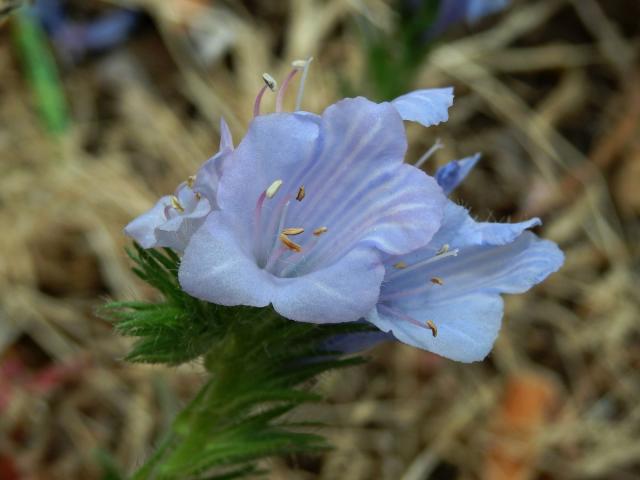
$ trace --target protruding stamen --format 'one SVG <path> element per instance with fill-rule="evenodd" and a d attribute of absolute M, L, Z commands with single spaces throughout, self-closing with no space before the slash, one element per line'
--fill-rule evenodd
<path fill-rule="evenodd" d="M 285 95 L 289 85 L 291 81 L 298 71 L 295 67 L 287 76 L 283 82 L 278 92 L 276 100 L 276 112 L 281 112 Z"/>
<path fill-rule="evenodd" d="M 304 199 L 305 195 L 305 190 L 304 185 L 301 185 L 298 190 L 296 197 L 297 202 L 298 201 L 302 201 Z"/>
<path fill-rule="evenodd" d="M 277 88 L 277 82 L 271 75 L 267 73 L 263 73 L 262 78 L 265 83 L 265 84 L 271 91 L 275 92 Z"/>
<path fill-rule="evenodd" d="M 277 193 L 281 186 L 282 186 L 283 182 L 281 179 L 276 179 L 265 191 L 265 196 L 270 199 L 274 197 Z"/>
<path fill-rule="evenodd" d="M 387 313 L 400 319 L 408 322 L 418 327 L 423 328 L 428 328 L 422 323 L 410 316 L 393 308 L 390 307 L 383 303 L 379 303 L 378 308 L 382 310 L 387 312 Z"/>
<path fill-rule="evenodd" d="M 328 230 L 329 229 L 325 226 L 317 228 L 313 231 L 313 235 L 318 236 L 319 236 L 327 232 Z"/>
<path fill-rule="evenodd" d="M 437 337 L 438 331 L 438 329 L 435 323 L 431 320 L 427 320 L 426 322 L 426 326 L 432 331 L 432 334 L 434 338 Z"/>
<path fill-rule="evenodd" d="M 196 175 L 192 175 L 188 177 L 186 182 L 188 187 L 191 189 L 193 188 L 196 179 Z"/>
<path fill-rule="evenodd" d="M 407 264 L 401 260 L 393 265 L 393 267 L 399 270 L 407 268 Z"/>
<path fill-rule="evenodd" d="M 420 168 L 436 151 L 444 147 L 439 138 L 438 138 L 434 144 L 418 159 L 414 165 L 416 168 Z"/>
<path fill-rule="evenodd" d="M 262 86 L 255 100 L 254 105 L 253 115 L 256 117 L 260 115 L 260 107 L 262 98 L 267 88 L 266 84 Z"/>
<path fill-rule="evenodd" d="M 444 243 L 442 246 L 436 253 L 436 255 L 441 255 L 446 253 L 449 252 L 450 247 L 449 244 Z"/>
<path fill-rule="evenodd" d="M 302 252 L 302 247 L 288 238 L 283 232 L 279 236 L 280 241 L 289 249 L 298 253 Z"/>
<path fill-rule="evenodd" d="M 388 273 L 386 280 L 389 281 L 392 279 L 397 277 L 424 267 L 430 264 L 452 256 L 457 256 L 459 250 L 457 249 L 449 250 L 448 244 L 445 244 L 435 255 L 413 264 L 409 265 L 405 268 L 398 271 Z M 410 291 L 402 292 L 389 295 L 388 297 L 406 296 Z M 420 286 L 414 290 L 420 291 L 426 287 Z"/>
<path fill-rule="evenodd" d="M 439 277 L 432 277 L 430 280 L 432 284 L 440 286 L 444 285 L 444 281 Z"/>
<path fill-rule="evenodd" d="M 285 235 L 298 235 L 303 233 L 304 232 L 304 228 L 298 227 L 289 227 L 291 228 L 287 228 L 283 229 L 281 233 Z"/>
<path fill-rule="evenodd" d="M 254 104 L 254 117 L 260 116 L 260 109 L 262 98 L 267 88 L 274 92 L 277 87 L 277 82 L 268 73 L 264 73 L 262 76 L 265 85 L 261 87 L 260 91 L 256 97 Z"/>
<path fill-rule="evenodd" d="M 198 201 L 201 200 L 202 196 L 201 193 L 197 192 L 195 192 L 195 196 Z"/>
<path fill-rule="evenodd" d="M 173 208 L 181 213 L 182 213 L 186 210 L 184 208 L 181 204 L 178 199 L 175 195 L 172 195 L 171 198 L 171 204 Z"/>
<path fill-rule="evenodd" d="M 310 65 L 314 57 L 309 57 L 304 63 L 303 71 L 298 90 L 296 101 L 295 109 L 296 111 L 301 109 L 301 105 L 304 92 L 304 89 Z M 299 61 L 294 61 L 294 67 L 296 67 Z"/>

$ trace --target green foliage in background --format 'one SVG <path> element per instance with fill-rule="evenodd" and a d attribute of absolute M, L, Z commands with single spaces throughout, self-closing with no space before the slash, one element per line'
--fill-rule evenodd
<path fill-rule="evenodd" d="M 57 66 L 49 45 L 47 37 L 41 26 L 38 18 L 28 8 L 24 7 L 17 10 L 13 19 L 13 36 L 27 77 L 34 96 L 34 100 L 38 108 L 40 116 L 44 125 L 50 133 L 57 135 L 64 133 L 70 124 L 65 94 L 58 73 Z"/>
<path fill-rule="evenodd" d="M 338 358 L 337 353 L 321 348 L 327 340 L 337 335 L 371 329 L 361 324 L 345 324 L 315 325 L 296 322 L 282 318 L 270 308 L 226 307 L 210 304 L 191 297 L 180 289 L 177 278 L 179 259 L 172 251 L 145 250 L 137 246 L 129 253 L 136 265 L 134 271 L 143 280 L 160 291 L 164 299 L 158 303 L 133 301 L 109 303 L 104 312 L 116 322 L 116 328 L 121 334 L 136 337 L 137 341 L 126 359 L 131 361 L 174 365 L 196 360 L 201 360 L 210 375 L 195 398 L 178 416 L 151 458 L 133 475 L 132 479 L 218 479 L 237 478 L 259 473 L 257 460 L 269 456 L 318 451 L 329 448 L 323 437 L 308 430 L 320 428 L 310 423 L 293 423 L 287 420 L 287 414 L 302 403 L 320 400 L 317 395 L 309 391 L 309 381 L 322 372 L 361 363 L 361 358 Z"/>
<path fill-rule="evenodd" d="M 358 22 L 362 36 L 366 62 L 366 77 L 363 83 L 363 88 L 373 88 L 371 97 L 380 101 L 390 100 L 410 91 L 418 68 L 422 63 L 429 50 L 431 43 L 427 33 L 435 18 L 438 10 L 439 0 L 425 0 L 417 2 L 412 2 L 408 0 L 397 0 L 396 5 L 396 21 L 391 32 L 382 31 L 365 18 L 361 17 Z"/>

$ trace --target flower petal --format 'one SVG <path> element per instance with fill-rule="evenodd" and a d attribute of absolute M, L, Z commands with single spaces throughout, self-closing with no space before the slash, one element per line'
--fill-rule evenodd
<path fill-rule="evenodd" d="M 477 294 L 467 296 L 461 301 L 451 305 L 446 308 L 438 307 L 429 308 L 429 316 L 437 327 L 439 333 L 434 337 L 430 329 L 417 326 L 407 321 L 403 321 L 386 313 L 380 307 L 366 318 L 384 332 L 392 332 L 395 337 L 402 342 L 437 354 L 450 359 L 463 362 L 481 361 L 487 356 L 491 349 L 499 332 L 503 310 L 503 302 L 499 296 Z M 415 315 L 420 312 L 410 312 Z"/>
<path fill-rule="evenodd" d="M 271 303 L 281 315 L 294 320 L 317 323 L 328 323 L 354 321 L 360 318 L 375 305 L 384 272 L 384 268 L 378 256 L 370 249 L 355 249 L 333 266 L 299 277 L 279 278 L 258 267 L 249 249 L 248 242 L 242 242 L 234 225 L 222 212 L 213 212 L 208 216 L 204 225 L 195 233 L 186 249 L 179 271 L 180 284 L 187 293 L 213 303 L 230 306 L 235 305 L 265 306 Z"/>
<path fill-rule="evenodd" d="M 152 248 L 158 245 L 155 233 L 156 228 L 166 221 L 165 213 L 165 208 L 171 204 L 171 196 L 162 196 L 151 209 L 137 217 L 126 226 L 124 230 L 125 234 L 132 238 L 144 248 Z"/>
<path fill-rule="evenodd" d="M 433 178 L 403 162 L 406 145 L 404 126 L 398 113 L 389 103 L 377 104 L 362 98 L 344 100 L 328 108 L 321 117 L 305 113 L 263 115 L 253 120 L 248 133 L 232 155 L 219 184 L 218 203 L 221 211 L 210 215 L 185 252 L 180 278 L 183 288 L 196 297 L 224 305 L 264 305 L 270 302 L 279 313 L 290 319 L 317 323 L 357 321 L 375 306 L 384 271 L 380 253 L 404 253 L 424 245 L 439 227 L 446 198 Z M 286 227 L 299 230 L 294 239 L 282 238 L 281 231 Z M 266 197 L 265 192 L 275 182 L 280 186 Z M 297 198 L 301 186 L 305 191 L 303 198 Z"/>
<path fill-rule="evenodd" d="M 184 291 L 197 298 L 221 305 L 231 306 L 239 304 L 260 307 L 267 306 L 270 302 L 273 286 L 268 274 L 257 266 L 247 251 L 249 247 L 225 216 L 220 212 L 212 212 L 198 231 L 194 234 L 185 251 L 179 270 L 179 280 Z"/>
<path fill-rule="evenodd" d="M 426 127 L 439 124 L 448 120 L 448 110 L 453 104 L 453 87 L 447 87 L 445 88 L 417 90 L 401 96 L 392 101 L 392 105 L 396 108 L 403 120 L 414 121 L 419 123 Z"/>
<path fill-rule="evenodd" d="M 190 213 L 181 214 L 165 222 L 157 227 L 155 232 L 157 241 L 156 246 L 170 247 L 180 253 L 184 251 L 188 243 L 196 231 L 203 223 L 207 214 L 211 211 L 211 206 L 206 198 L 201 198 Z"/>
<path fill-rule="evenodd" d="M 226 149 L 218 152 L 201 166 L 196 175 L 196 179 L 193 188 L 197 192 L 206 198 L 210 204 L 217 208 L 217 194 L 220 180 L 233 151 Z"/>
<path fill-rule="evenodd" d="M 481 157 L 480 152 L 473 155 L 459 160 L 452 161 L 437 169 L 435 176 L 437 182 L 441 187 L 446 195 L 449 195 L 466 177 L 474 167 Z"/>
<path fill-rule="evenodd" d="M 231 150 L 234 148 L 232 136 L 229 128 L 226 122 L 222 116 L 220 119 L 220 142 L 219 149 L 220 151 Z"/>
<path fill-rule="evenodd" d="M 251 230 L 257 198 L 274 180 L 281 179 L 283 183 L 276 197 L 264 203 L 263 218 L 277 217 L 287 199 L 293 200 L 300 186 L 304 186 L 306 195 L 303 201 L 291 203 L 286 217 L 287 225 L 305 228 L 306 232 L 295 240 L 304 245 L 315 241 L 312 233 L 316 228 L 327 226 L 327 231 L 305 256 L 304 265 L 300 264 L 295 273 L 301 275 L 332 263 L 344 255 L 359 242 L 388 253 L 407 252 L 425 244 L 438 228 L 445 197 L 433 178 L 421 171 L 403 163 L 406 141 L 403 123 L 395 110 L 389 103 L 377 104 L 361 98 L 343 100 L 327 108 L 321 118 L 314 115 L 288 114 L 265 115 L 255 118 L 248 133 L 234 153 L 234 157 L 221 182 L 218 199 L 221 208 L 244 222 L 247 235 L 255 235 Z M 264 235 L 262 251 L 273 245 L 273 233 L 261 226 L 260 235 Z"/>
<path fill-rule="evenodd" d="M 431 256 L 445 244 L 452 249 L 478 245 L 501 245 L 514 241 L 523 231 L 542 224 L 538 218 L 533 218 L 522 222 L 512 223 L 476 222 L 463 207 L 449 200 L 444 208 L 444 215 L 441 226 L 426 249 L 417 252 L 408 260 L 412 263 Z"/>
<path fill-rule="evenodd" d="M 294 185 L 305 184 L 307 196 L 301 206 L 291 213 L 291 222 L 296 225 L 325 226 L 329 229 L 320 242 L 307 256 L 304 271 L 309 271 L 324 262 L 334 261 L 358 243 L 365 244 L 388 253 L 408 252 L 425 244 L 438 228 L 445 197 L 433 179 L 416 168 L 403 163 L 406 146 L 404 127 L 395 109 L 389 103 L 377 104 L 362 98 L 344 100 L 328 108 L 322 115 L 320 146 L 314 163 Z"/>
<path fill-rule="evenodd" d="M 538 239 L 534 234 L 523 230 L 538 223 L 537 219 L 515 224 L 482 223 L 474 222 L 464 208 L 448 202 L 442 227 L 428 246 L 408 255 L 390 258 L 377 309 L 366 317 L 385 332 L 392 331 L 397 338 L 406 343 L 423 348 L 455 360 L 466 361 L 481 360 L 490 350 L 499 330 L 502 313 L 502 301 L 499 294 L 524 292 L 558 269 L 563 262 L 563 254 L 553 242 Z M 450 250 L 459 249 L 457 256 L 436 254 L 445 243 Z M 437 338 L 425 324 L 430 319 L 437 328 Z M 406 265 L 401 271 L 391 265 L 401 260 Z"/>
<path fill-rule="evenodd" d="M 280 314 L 289 319 L 314 323 L 336 323 L 354 321 L 361 318 L 375 306 L 384 273 L 384 267 L 375 251 L 369 249 L 361 248 L 353 250 L 331 266 L 298 277 L 284 278 L 273 278 L 278 288 L 274 289 L 273 306 Z"/>
<path fill-rule="evenodd" d="M 248 230 L 252 224 L 246 216 L 253 214 L 257 200 L 267 187 L 279 179 L 290 179 L 295 169 L 304 170 L 312 160 L 319 132 L 319 117 L 315 115 L 294 113 L 261 115 L 253 119 L 247 133 L 230 158 L 219 186 L 218 201 L 220 208 L 243 217 Z M 299 185 L 294 186 L 289 182 L 283 185 L 283 189 L 297 189 Z M 270 202 L 265 207 L 267 216 L 274 202 Z"/>

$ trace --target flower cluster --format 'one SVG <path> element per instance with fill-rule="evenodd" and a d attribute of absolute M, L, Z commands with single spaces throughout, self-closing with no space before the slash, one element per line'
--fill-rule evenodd
<path fill-rule="evenodd" d="M 559 268 L 564 258 L 557 246 L 526 231 L 540 222 L 536 219 L 514 224 L 475 222 L 464 208 L 446 198 L 477 162 L 479 155 L 445 165 L 432 177 L 404 161 L 407 143 L 403 120 L 417 122 L 427 127 L 447 120 L 454 94 L 451 88 L 420 90 L 402 96 L 390 102 L 376 103 L 361 97 L 341 100 L 319 115 L 303 111 L 281 112 L 285 87 L 301 67 L 298 63 L 279 91 L 275 113 L 260 114 L 260 100 L 266 88 L 276 88 L 269 76 L 255 103 L 255 116 L 237 149 L 223 120 L 220 151 L 171 196 L 162 197 L 152 209 L 130 223 L 124 231 L 145 248 L 168 246 L 183 254 L 178 277 L 183 289 L 192 296 L 221 305 L 272 306 L 280 315 L 296 321 L 320 323 L 367 321 L 401 341 L 459 361 L 479 361 L 488 354 L 497 335 L 503 311 L 500 294 L 523 292 Z"/>

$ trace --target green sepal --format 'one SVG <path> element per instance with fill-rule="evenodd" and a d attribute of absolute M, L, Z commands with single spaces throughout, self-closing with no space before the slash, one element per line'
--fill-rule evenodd
<path fill-rule="evenodd" d="M 319 325 L 296 322 L 281 317 L 272 308 L 228 307 L 214 305 L 191 297 L 181 289 L 178 280 L 179 257 L 170 250 L 146 250 L 137 245 L 127 252 L 135 264 L 134 271 L 140 278 L 157 289 L 163 297 L 159 302 L 125 301 L 107 303 L 102 310 L 103 315 L 113 320 L 117 332 L 137 339 L 126 359 L 132 362 L 177 364 L 199 360 L 210 375 L 194 399 L 179 413 L 156 451 L 134 475 L 132 479 L 215 479 L 240 478 L 260 474 L 256 461 L 264 457 L 317 452 L 330 448 L 325 439 L 317 432 L 322 426 L 314 421 L 288 421 L 289 412 L 304 403 L 321 401 L 321 396 L 309 391 L 310 381 L 324 372 L 361 363 L 362 357 L 345 358 L 324 348 L 326 341 L 334 336 L 371 330 L 370 326 L 360 323 Z"/>

